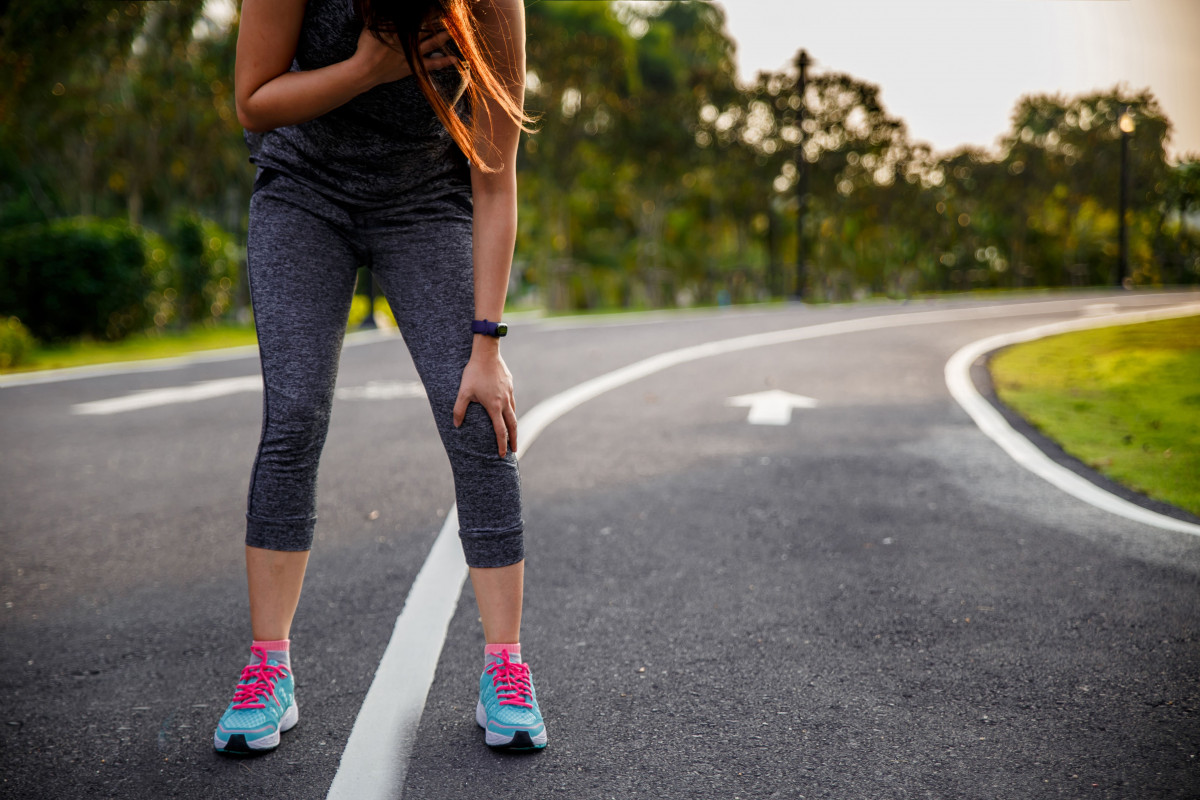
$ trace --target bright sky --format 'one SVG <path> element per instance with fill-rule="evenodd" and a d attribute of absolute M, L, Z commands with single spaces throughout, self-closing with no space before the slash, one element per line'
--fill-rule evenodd
<path fill-rule="evenodd" d="M 1009 116 L 1021 94 L 1059 92 L 1070 95 L 1112 87 L 1122 81 L 1135 91 L 1149 86 L 1175 127 L 1168 155 L 1200 154 L 1200 0 L 724 0 L 729 32 L 736 41 L 740 76 L 750 81 L 758 70 L 778 70 L 789 66 L 802 46 L 816 62 L 809 72 L 838 71 L 881 86 L 884 108 L 907 123 L 912 141 L 925 141 L 940 153 L 964 143 L 993 148 L 1009 124 Z"/>

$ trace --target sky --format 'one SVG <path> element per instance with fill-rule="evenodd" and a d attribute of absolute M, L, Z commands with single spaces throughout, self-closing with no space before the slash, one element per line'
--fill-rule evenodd
<path fill-rule="evenodd" d="M 1200 157 L 1200 0 L 723 0 L 729 34 L 736 40 L 739 76 L 749 82 L 759 70 L 787 69 L 802 46 L 816 62 L 808 70 L 843 72 L 880 86 L 885 110 L 907 122 L 911 140 L 927 142 L 941 153 L 965 143 L 995 149 L 997 139 L 1008 129 L 1011 113 L 1020 95 L 1036 93 L 1078 94 L 1123 83 L 1132 90 L 1150 88 L 1175 128 L 1166 150 L 1171 159 L 1188 152 Z"/>

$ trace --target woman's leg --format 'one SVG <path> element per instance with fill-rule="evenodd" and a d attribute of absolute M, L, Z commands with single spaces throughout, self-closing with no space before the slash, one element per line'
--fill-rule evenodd
<path fill-rule="evenodd" d="M 214 733 L 214 747 L 221 752 L 240 753 L 268 751 L 279 744 L 280 734 L 298 723 L 290 656 L 290 627 L 298 602 L 314 531 L 317 465 L 327 432 L 340 351 L 359 258 L 345 234 L 351 229 L 347 215 L 321 196 L 274 172 L 261 173 L 251 200 L 248 245 L 248 265 L 264 382 L 264 409 L 262 435 L 250 482 L 245 550 L 253 637 L 250 663 L 243 669 L 240 682 Z"/>
<path fill-rule="evenodd" d="M 362 259 L 345 235 L 352 227 L 348 215 L 336 205 L 285 176 L 268 172 L 274 178 L 256 190 L 252 198 L 248 242 L 248 266 L 264 383 L 263 429 L 248 492 L 246 549 L 253 631 L 267 638 L 286 638 L 299 593 L 315 526 L 317 469 L 328 428 L 339 359 L 357 268 Z"/>
<path fill-rule="evenodd" d="M 481 618 L 486 644 L 519 643 L 523 597 L 524 560 L 508 566 L 491 568 L 471 567 L 469 573 Z"/>
<path fill-rule="evenodd" d="M 473 340 L 469 325 L 474 315 L 470 208 L 445 200 L 421 211 L 419 222 L 393 224 L 370 232 L 372 260 L 423 382 L 453 471 L 462 543 L 487 639 L 475 717 L 489 746 L 516 749 L 545 748 L 547 736 L 528 665 L 522 661 L 519 642 L 523 593 L 524 553 L 519 474 L 514 453 L 498 456 L 494 429 L 486 411 L 475 402 L 468 406 L 462 426 L 454 428 L 452 414 L 462 374 L 470 356 Z"/>
<path fill-rule="evenodd" d="M 255 641 L 268 641 L 289 640 L 290 628 L 299 599 L 309 555 L 309 550 L 290 552 L 246 546 L 245 550 L 252 634 Z"/>
<path fill-rule="evenodd" d="M 454 474 L 460 534 L 487 643 L 520 643 L 524 566 L 523 523 L 521 517 L 521 480 L 514 454 L 500 459 L 496 451 L 496 434 L 484 408 L 472 402 L 460 428 L 454 427 L 454 403 L 474 338 L 469 326 L 475 312 L 472 258 L 472 226 L 468 209 L 447 201 L 433 206 L 420 224 L 380 225 L 370 236 L 374 267 L 425 387 Z"/>
<path fill-rule="evenodd" d="M 452 202 L 443 201 L 430 207 L 418 222 L 380 223 L 368 232 L 375 272 L 394 312 L 424 386 L 454 474 L 461 540 L 476 593 L 487 642 L 517 643 L 520 630 L 524 555 L 519 474 L 515 454 L 497 455 L 494 428 L 484 408 L 472 402 L 460 427 L 453 426 L 452 414 L 462 374 L 471 353 L 473 337 L 469 327 L 474 314 L 470 211 Z"/>

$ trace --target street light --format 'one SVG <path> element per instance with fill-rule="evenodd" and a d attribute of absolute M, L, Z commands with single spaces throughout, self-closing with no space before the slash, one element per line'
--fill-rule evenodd
<path fill-rule="evenodd" d="M 798 72 L 797 94 L 799 103 L 796 113 L 796 123 L 799 129 L 799 136 L 795 150 L 795 164 L 797 171 L 796 195 L 797 199 L 797 255 L 795 280 L 793 295 L 795 299 L 803 299 L 806 273 L 806 247 L 804 229 L 808 191 L 808 168 L 804 153 L 806 137 L 804 128 L 805 114 L 805 98 L 807 79 L 807 68 L 812 62 L 806 50 L 802 49 L 797 53 L 796 64 Z"/>
<path fill-rule="evenodd" d="M 1118 124 L 1120 131 L 1121 146 L 1119 200 L 1119 245 L 1117 286 L 1125 286 L 1128 279 L 1128 255 L 1126 213 L 1128 198 L 1128 146 L 1130 135 L 1135 131 L 1135 121 L 1127 105 L 1120 116 Z"/>
<path fill-rule="evenodd" d="M 374 310 L 376 295 L 376 286 L 373 271 L 369 270 L 365 273 L 367 282 L 367 302 L 368 306 L 367 313 L 358 328 L 365 330 L 372 330 L 378 328 L 374 318 Z"/>

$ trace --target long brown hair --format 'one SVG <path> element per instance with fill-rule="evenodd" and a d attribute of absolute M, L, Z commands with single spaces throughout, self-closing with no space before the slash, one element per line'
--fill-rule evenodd
<path fill-rule="evenodd" d="M 457 145 L 472 163 L 485 172 L 498 171 L 481 157 L 468 127 L 435 85 L 419 50 L 423 23 L 431 16 L 440 20 L 458 50 L 460 57 L 457 68 L 465 83 L 473 114 L 491 113 L 487 101 L 494 101 L 524 132 L 531 132 L 531 119 L 512 95 L 497 72 L 491 56 L 480 44 L 479 25 L 471 6 L 475 0 L 354 0 L 356 12 L 362 17 L 366 28 L 384 42 L 383 34 L 394 35 L 399 42 L 421 90 Z"/>

